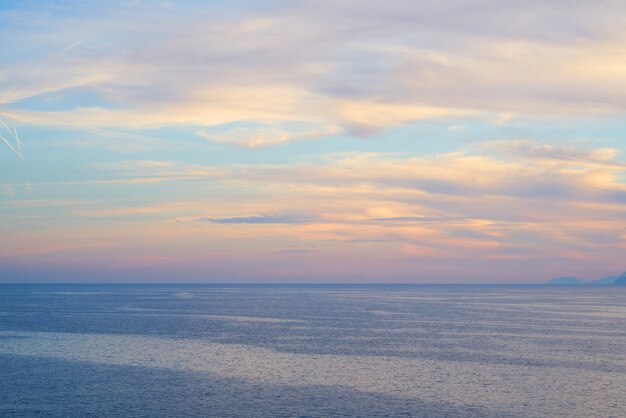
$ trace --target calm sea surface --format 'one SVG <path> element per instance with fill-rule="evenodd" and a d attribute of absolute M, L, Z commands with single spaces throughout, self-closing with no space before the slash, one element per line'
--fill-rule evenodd
<path fill-rule="evenodd" d="M 596 286 L 413 286 L 145 285 L 0 285 L 0 416 L 216 416 L 447 416 L 626 417 L 626 287 Z"/>

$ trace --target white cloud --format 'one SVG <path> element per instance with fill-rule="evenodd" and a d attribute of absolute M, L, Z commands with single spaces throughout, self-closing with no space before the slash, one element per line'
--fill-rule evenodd
<path fill-rule="evenodd" d="M 248 148 L 255 148 L 275 145 L 291 141 L 314 139 L 340 134 L 342 130 L 337 126 L 312 126 L 300 127 L 292 129 L 278 125 L 263 125 L 251 127 L 239 126 L 225 130 L 212 132 L 208 129 L 203 129 L 196 132 L 197 135 L 212 142 L 233 145 Z"/>
<path fill-rule="evenodd" d="M 331 4 L 304 2 L 253 8 L 151 7 L 149 11 L 132 7 L 113 22 L 101 18 L 102 11 L 83 11 L 82 26 L 96 26 L 86 40 L 24 81 L 24 73 L 47 58 L 38 48 L 39 39 L 50 36 L 52 51 L 62 51 L 86 33 L 72 28 L 73 18 L 56 15 L 40 22 L 37 40 L 23 35 L 32 29 L 14 22 L 11 30 L 26 58 L 16 58 L 1 71 L 3 113 L 31 123 L 68 126 L 135 127 L 192 124 L 208 126 L 245 120 L 263 123 L 282 121 L 309 121 L 319 125 L 323 131 L 333 126 L 359 134 L 420 119 L 491 114 L 495 117 L 595 115 L 622 111 L 626 106 L 626 91 L 624 55 L 626 15 L 623 2 L 607 1 L 592 6 L 584 2 L 553 2 L 548 5 L 516 1 L 488 1 L 475 5 L 453 0 L 434 3 L 397 0 L 384 3 L 343 1 Z M 209 134 L 212 140 L 252 147 L 298 139 L 300 132 L 234 132 L 222 135 Z M 44 95 L 59 101 L 59 109 L 41 110 L 24 106 L 18 111 L 14 102 L 27 99 L 36 102 Z M 98 106 L 86 107 L 72 92 L 77 87 L 101 98 Z"/>

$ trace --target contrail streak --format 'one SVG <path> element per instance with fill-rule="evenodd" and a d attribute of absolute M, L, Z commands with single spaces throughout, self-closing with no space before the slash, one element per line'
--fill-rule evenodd
<path fill-rule="evenodd" d="M 3 93 L 0 103 L 4 104 L 19 101 L 30 96 L 18 97 L 12 100 L 9 96 L 15 90 L 23 86 L 35 75 L 58 60 L 71 50 L 90 38 L 94 37 L 103 31 L 115 20 L 119 19 L 130 7 L 138 4 L 141 0 L 135 0 L 137 1 L 130 2 L 117 13 L 106 21 L 103 27 L 99 30 L 92 31 L 84 36 L 80 39 L 70 44 L 58 52 L 49 57 L 40 65 L 29 72 Z"/>
<path fill-rule="evenodd" d="M 7 130 L 8 131 L 14 136 L 12 131 L 11 129 L 2 118 L 0 118 L 0 122 Z"/>
<path fill-rule="evenodd" d="M 90 36 L 86 36 L 81 39 L 67 46 L 62 50 L 44 61 L 41 65 L 33 69 L 27 74 L 19 81 L 6 91 L 5 91 L 3 95 L 4 99 L 0 102 L 5 103 L 9 103 L 21 100 L 26 97 L 18 97 L 13 100 L 10 99 L 10 93 L 17 89 L 21 87 L 30 79 L 35 75 L 59 59 L 69 51 L 75 47 L 79 45 Z"/>
<path fill-rule="evenodd" d="M 6 129 L 15 140 L 16 142 L 17 149 L 3 136 L 0 135 L 4 142 L 16 153 L 20 156 L 20 158 L 24 159 L 22 155 L 21 154 L 21 147 L 23 144 L 20 139 L 19 136 L 15 127 L 9 127 L 6 123 L 2 118 L 0 118 L 0 122 Z"/>
<path fill-rule="evenodd" d="M 12 127 L 13 131 L 13 134 L 16 139 L 17 143 L 17 146 L 18 150 L 21 150 L 21 146 L 23 146 L 24 145 L 20 139 L 15 126 Z"/>
<path fill-rule="evenodd" d="M 21 100 L 28 96 L 22 97 L 18 97 L 13 100 L 10 99 L 10 94 L 14 91 L 28 82 L 33 76 L 58 60 L 71 50 L 90 38 L 96 35 L 109 26 L 113 20 L 116 20 L 129 9 L 129 7 L 137 5 L 141 0 L 136 0 L 126 4 L 122 9 L 106 22 L 103 28 L 99 31 L 95 31 L 68 45 L 60 51 L 50 56 L 40 65 L 32 69 L 15 84 L 3 93 L 0 99 L 0 104 L 10 103 Z M 0 139 L 16 154 L 23 160 L 25 159 L 21 153 L 21 148 L 24 144 L 21 140 L 15 126 L 11 127 L 0 117 L 0 122 L 9 133 L 15 140 L 15 146 L 5 137 L 0 134 Z"/>
<path fill-rule="evenodd" d="M 0 133 L 0 139 L 2 139 L 9 148 L 17 155 L 23 160 L 24 160 L 24 158 L 22 154 L 3 136 Z"/>

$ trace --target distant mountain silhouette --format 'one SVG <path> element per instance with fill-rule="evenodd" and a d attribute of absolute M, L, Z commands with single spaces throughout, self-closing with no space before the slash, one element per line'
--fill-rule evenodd
<path fill-rule="evenodd" d="M 606 277 L 594 280 L 591 282 L 592 284 L 605 285 L 610 285 L 614 283 L 620 276 L 608 276 Z"/>
<path fill-rule="evenodd" d="M 600 285 L 626 285 L 626 271 L 620 275 L 609 276 L 597 279 L 590 281 L 583 281 L 577 278 L 572 276 L 560 277 L 549 280 L 546 284 L 565 285 L 577 285 L 581 284 Z"/>
<path fill-rule="evenodd" d="M 626 272 L 624 272 L 612 283 L 615 285 L 626 285 Z"/>
<path fill-rule="evenodd" d="M 566 276 L 568 277 L 561 277 L 552 279 L 547 282 L 547 284 L 562 285 L 576 285 L 583 284 L 583 282 L 579 279 L 575 277 L 571 276 Z"/>

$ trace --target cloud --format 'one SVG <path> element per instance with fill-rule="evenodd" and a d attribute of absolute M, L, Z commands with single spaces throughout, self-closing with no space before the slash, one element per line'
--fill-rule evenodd
<path fill-rule="evenodd" d="M 596 159 L 554 158 L 553 154 L 533 153 L 531 158 L 511 160 L 501 149 L 490 155 L 473 156 L 470 151 L 428 155 L 369 153 L 332 154 L 324 158 L 289 164 L 222 164 L 215 166 L 153 160 L 130 161 L 98 167 L 105 179 L 112 173 L 120 177 L 159 178 L 162 182 L 153 191 L 143 183 L 124 184 L 128 197 L 111 202 L 105 194 L 76 206 L 64 205 L 60 214 L 46 210 L 46 217 L 61 216 L 42 230 L 32 216 L 47 203 L 41 199 L 30 209 L 4 208 L 14 224 L 32 224 L 32 228 L 10 231 L 5 245 L 0 245 L 0 253 L 5 257 L 35 258 L 42 262 L 107 264 L 107 254 L 124 253 L 131 263 L 145 254 L 187 257 L 190 266 L 238 265 L 240 260 L 272 260 L 257 277 L 294 274 L 305 270 L 337 277 L 343 272 L 389 275 L 421 270 L 431 277 L 479 277 L 482 271 L 506 275 L 519 262 L 519 281 L 534 274 L 542 278 L 568 266 L 591 269 L 590 262 L 616 268 L 623 258 L 625 222 L 624 201 L 626 197 L 625 166 L 599 164 Z M 289 257 L 283 250 L 315 247 L 315 264 L 310 257 Z M 568 148 L 572 155 L 611 157 L 610 152 Z M 97 178 L 87 187 L 97 195 L 111 184 Z M 191 199 L 180 201 L 182 187 Z M 211 224 L 211 234 L 200 225 L 204 222 Z M 164 181 L 176 184 L 165 188 Z"/>
<path fill-rule="evenodd" d="M 524 140 L 502 140 L 500 141 L 485 142 L 477 145 L 474 147 L 485 150 L 497 151 L 510 154 L 512 156 L 538 160 L 556 160 L 578 162 L 590 165 L 601 165 L 609 167 L 622 168 L 626 168 L 626 163 L 616 160 L 619 153 L 618 149 L 608 148 L 598 148 L 590 150 L 584 150 L 571 146 L 564 147 L 551 144 L 546 144 Z"/>
<path fill-rule="evenodd" d="M 277 253 L 282 254 L 287 254 L 294 255 L 310 253 L 312 252 L 312 250 L 306 249 L 289 249 L 287 250 L 277 251 Z"/>
<path fill-rule="evenodd" d="M 233 165 L 207 166 L 176 163 L 127 162 L 122 166 L 111 167 L 122 177 L 131 173 L 138 181 L 185 182 L 188 188 L 192 179 L 198 188 L 210 181 L 213 189 L 217 183 L 224 196 L 222 202 L 212 210 L 213 216 L 201 218 L 203 221 L 225 224 L 290 224 L 306 226 L 321 225 L 345 225 L 356 235 L 347 239 L 387 239 L 387 236 L 361 236 L 357 228 L 366 229 L 363 224 L 378 224 L 386 229 L 417 227 L 451 231 L 453 227 L 467 226 L 471 229 L 532 230 L 532 225 L 547 225 L 562 222 L 579 222 L 578 229 L 600 217 L 608 224 L 623 218 L 622 204 L 626 198 L 626 185 L 622 182 L 626 169 L 619 161 L 578 158 L 554 158 L 553 154 L 534 153 L 531 159 L 516 161 L 500 158 L 499 151 L 492 156 L 476 156 L 459 152 L 430 156 L 371 154 L 336 155 L 315 163 L 272 165 Z M 571 149 L 569 154 L 580 157 L 605 153 L 597 150 L 586 151 Z M 231 217 L 221 214 L 242 212 L 267 214 Z M 308 212 L 313 206 L 317 216 L 292 214 L 294 210 Z M 197 205 L 196 213 L 208 209 L 210 204 Z M 180 211 L 179 216 L 189 216 L 189 209 Z M 236 199 L 227 190 L 237 190 Z M 186 207 L 193 207 L 192 201 Z"/>
<path fill-rule="evenodd" d="M 593 116 L 621 112 L 626 107 L 623 56 L 626 23 L 624 2 L 604 1 L 593 7 L 585 2 L 554 2 L 549 5 L 493 0 L 474 5 L 454 0 L 432 3 L 395 0 L 384 3 L 343 1 L 332 5 L 306 1 L 251 7 L 189 4 L 183 7 L 130 8 L 111 22 L 118 4 L 104 14 L 102 8 L 82 9 L 80 18 L 51 11 L 40 20 L 36 38 L 26 23 L 13 20 L 4 39 L 19 39 L 19 54 L 1 70 L 3 114 L 26 122 L 45 125 L 111 128 L 140 128 L 192 124 L 200 127 L 198 134 L 211 140 L 249 148 L 331 135 L 343 130 L 361 136 L 406 123 L 436 118 L 504 118 L 513 115 L 535 117 Z M 90 32 L 89 37 L 25 81 L 23 74 L 46 59 L 50 52 L 41 50 L 39 39 L 47 38 L 52 51 L 63 51 Z M 265 128 L 232 127 L 231 132 L 203 128 L 250 120 Z M 97 106 L 86 106 L 72 88 L 98 97 Z M 304 130 L 289 124 L 305 121 L 312 127 Z M 51 101 L 58 106 L 43 110 L 40 104 Z M 3 50 L 11 52 L 17 46 L 2 44 Z"/>
<path fill-rule="evenodd" d="M 443 222 L 455 222 L 462 221 L 464 218 L 450 218 L 438 217 L 416 216 L 403 216 L 401 217 L 378 218 L 368 219 L 373 222 L 377 222 L 406 223 L 420 223 Z"/>
<path fill-rule="evenodd" d="M 311 222 L 313 218 L 308 217 L 284 215 L 257 215 L 255 216 L 234 217 L 228 218 L 206 218 L 206 217 L 198 219 L 199 221 L 226 224 L 299 224 Z"/>
<path fill-rule="evenodd" d="M 212 131 L 208 129 L 203 129 L 196 132 L 197 135 L 206 139 L 212 142 L 233 145 L 248 148 L 256 148 L 275 145 L 291 141 L 315 139 L 340 134 L 342 129 L 334 125 L 317 127 L 317 126 L 300 125 L 290 129 L 288 126 L 282 127 L 278 125 L 236 126 L 231 128 L 223 127 L 219 130 L 215 129 Z"/>

